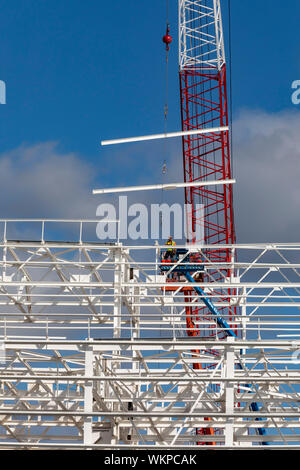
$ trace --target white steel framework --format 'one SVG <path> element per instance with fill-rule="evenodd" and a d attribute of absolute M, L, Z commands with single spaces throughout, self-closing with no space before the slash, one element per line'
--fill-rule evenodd
<path fill-rule="evenodd" d="M 225 52 L 220 0 L 214 0 L 211 4 L 207 4 L 207 0 L 179 0 L 179 58 L 180 70 L 189 69 L 199 70 L 216 69 L 220 71 L 225 63 Z"/>
<path fill-rule="evenodd" d="M 47 229 L 39 239 L 33 229 L 28 240 L 10 238 L 10 224 L 5 223 L 5 235 L 0 245 L 0 330 L 2 342 L 0 372 L 0 448 L 113 448 L 192 448 L 202 444 L 213 443 L 215 448 L 251 448 L 262 445 L 300 447 L 300 380 L 299 367 L 300 345 L 300 244 L 258 244 L 229 246 L 235 278 L 224 277 L 228 263 L 214 263 L 205 256 L 206 247 L 186 246 L 189 250 L 201 252 L 207 276 L 201 287 L 221 313 L 233 305 L 238 306 L 238 317 L 225 319 L 237 333 L 237 338 L 228 338 L 213 316 L 206 313 L 194 319 L 204 336 L 188 337 L 186 330 L 186 306 L 202 305 L 201 299 L 182 291 L 193 285 L 179 278 L 169 282 L 159 269 L 161 246 L 124 246 L 119 243 L 105 244 L 96 240 L 85 242 L 84 222 L 75 221 L 81 229 L 77 241 L 57 241 L 63 226 L 61 222 L 50 238 Z M 210 427 L 215 435 L 196 436 L 196 429 Z M 210 272 L 220 271 L 220 282 L 210 281 Z M 197 362 L 203 367 L 197 371 L 192 367 Z M 258 410 L 251 408 L 253 403 L 258 404 Z"/>

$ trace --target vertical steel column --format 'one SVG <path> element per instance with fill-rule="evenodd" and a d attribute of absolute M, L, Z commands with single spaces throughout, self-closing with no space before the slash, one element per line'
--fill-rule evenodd
<path fill-rule="evenodd" d="M 87 381 L 84 385 L 84 411 L 88 413 L 93 411 L 93 381 Z M 90 416 L 86 418 L 85 416 L 83 429 L 84 433 L 84 445 L 93 444 L 92 425 L 92 417 Z M 93 352 L 92 348 L 87 348 L 85 352 L 85 376 L 93 377 Z"/>
<path fill-rule="evenodd" d="M 115 265 L 114 274 L 114 306 L 113 311 L 114 315 L 113 319 L 114 331 L 114 338 L 119 338 L 121 333 L 121 313 L 122 301 L 121 297 L 122 287 L 122 251 L 120 247 L 114 248 L 114 261 Z"/>
<path fill-rule="evenodd" d="M 235 365 L 235 356 L 233 344 L 236 338 L 232 337 L 228 337 L 227 339 L 228 345 L 225 349 L 225 377 L 228 379 L 234 379 Z M 225 381 L 225 412 L 228 414 L 234 414 L 234 382 Z M 226 417 L 225 434 L 225 446 L 232 447 L 234 443 L 234 418 Z"/>

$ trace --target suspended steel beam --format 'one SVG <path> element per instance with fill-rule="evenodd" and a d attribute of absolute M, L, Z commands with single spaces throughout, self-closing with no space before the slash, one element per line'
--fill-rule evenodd
<path fill-rule="evenodd" d="M 213 133 L 224 132 L 229 130 L 229 126 L 224 126 L 222 127 L 211 128 L 201 129 L 196 129 L 188 131 L 182 131 L 170 133 L 157 134 L 145 136 L 133 137 L 125 138 L 121 139 L 107 140 L 101 142 L 102 146 L 118 144 L 144 141 L 161 139 L 178 137 Z"/>
<path fill-rule="evenodd" d="M 174 190 L 180 188 L 194 187 L 212 186 L 232 184 L 236 183 L 236 179 L 227 179 L 229 180 L 206 181 L 186 183 L 173 183 L 153 185 L 140 186 L 124 187 L 97 189 L 93 190 L 93 195 L 100 194 L 105 194 L 125 192 L 141 191 L 156 190 Z"/>

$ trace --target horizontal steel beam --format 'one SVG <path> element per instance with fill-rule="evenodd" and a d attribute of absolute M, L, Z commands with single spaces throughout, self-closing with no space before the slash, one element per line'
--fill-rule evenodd
<path fill-rule="evenodd" d="M 0 281 L 0 286 L 21 287 L 42 287 L 46 288 L 61 287 L 81 287 L 96 288 L 103 287 L 112 289 L 115 287 L 114 282 L 93 282 L 89 281 L 81 282 L 66 281 L 32 281 L 31 282 L 25 281 L 14 281 L 10 282 Z M 233 288 L 240 289 L 244 287 L 259 289 L 288 288 L 300 288 L 300 282 L 231 282 L 225 283 L 223 282 L 201 282 L 201 288 L 220 289 L 227 290 Z M 153 288 L 157 288 L 161 289 L 165 287 L 170 287 L 170 282 L 139 282 L 138 286 L 150 289 Z M 185 287 L 189 287 L 192 289 L 195 284 L 188 282 L 184 283 L 177 281 L 172 282 L 172 287 L 179 289 Z M 138 284 L 134 284 L 130 282 L 122 282 L 122 287 L 132 287 Z M 10 292 L 8 296 L 14 294 Z"/>
<path fill-rule="evenodd" d="M 187 349 L 192 348 L 193 350 L 196 346 L 207 347 L 218 350 L 222 350 L 229 346 L 227 341 L 216 339 L 209 339 L 201 340 L 201 338 L 191 338 L 175 339 L 154 338 L 150 339 L 125 339 L 121 338 L 111 339 L 69 340 L 64 339 L 60 340 L 42 340 L 38 339 L 34 341 L 22 339 L 10 340 L 2 339 L 3 345 L 9 349 L 17 345 L 24 346 L 44 346 L 53 349 L 59 349 L 61 345 L 79 346 L 83 351 L 90 346 L 94 346 L 96 351 L 100 347 L 107 346 L 111 349 L 121 347 L 135 347 L 136 349 L 140 347 L 153 346 L 158 349 L 162 349 L 170 346 L 174 346 L 181 349 L 183 347 Z M 296 348 L 300 347 L 300 340 L 258 340 L 254 339 L 244 340 L 237 339 L 234 343 L 230 343 L 230 348 L 233 348 L 238 350 L 242 347 L 255 348 L 274 348 L 285 349 Z"/>
<path fill-rule="evenodd" d="M 233 179 L 229 179 L 227 180 L 207 181 L 203 181 L 188 183 L 174 183 L 151 185 L 126 187 L 109 188 L 99 189 L 92 190 L 94 195 L 103 194 L 118 193 L 127 192 L 157 190 L 174 190 L 180 188 L 187 188 L 192 187 L 194 188 L 211 186 L 228 185 L 235 184 L 237 180 Z M 108 223 L 109 221 L 104 220 Z"/>
<path fill-rule="evenodd" d="M 75 444 L 43 443 L 36 443 L 30 442 L 26 443 L 14 442 L 0 442 L 0 448 L 9 449 L 19 448 L 38 449 L 64 449 L 68 450 L 77 449 L 95 449 L 128 450 L 137 450 L 132 444 L 85 444 L 81 443 Z M 161 450 L 165 452 L 170 449 L 188 451 L 192 450 L 199 451 L 199 445 L 171 445 L 147 444 L 149 445 L 139 444 L 137 449 L 152 451 Z M 285 447 L 281 445 L 269 445 L 268 450 L 300 450 L 300 445 L 290 445 Z M 214 446 L 213 452 L 224 451 L 224 449 L 229 450 L 238 450 L 237 446 L 225 446 Z M 242 450 L 265 451 L 265 447 L 254 446 L 250 445 L 249 446 L 243 445 Z M 201 446 L 201 452 L 206 451 L 212 452 L 212 450 L 211 446 Z M 205 436 L 201 436 L 201 440 L 205 440 Z"/>
<path fill-rule="evenodd" d="M 188 413 L 184 408 L 181 413 L 164 412 L 163 410 L 147 412 L 143 411 L 138 412 L 134 411 L 102 411 L 103 410 L 89 412 L 85 411 L 69 410 L 62 410 L 58 411 L 54 410 L 16 410 L 12 409 L 0 409 L 0 415 L 25 416 L 70 416 L 71 418 L 76 417 L 113 417 L 136 418 L 134 417 L 147 418 L 155 417 L 162 418 L 179 418 L 184 419 L 204 418 L 208 417 L 213 418 L 258 418 L 263 419 L 272 418 L 294 418 L 298 420 L 300 419 L 300 412 L 279 412 L 275 413 L 255 412 L 230 413 L 205 411 Z"/>
<path fill-rule="evenodd" d="M 208 382 L 216 384 L 225 383 L 235 383 L 240 384 L 241 382 L 260 383 L 273 383 L 275 379 L 276 383 L 300 383 L 300 375 L 289 375 L 285 370 L 285 376 L 281 377 L 277 374 L 272 377 L 263 377 L 252 375 L 237 376 L 233 378 L 217 377 L 208 376 L 201 373 L 193 376 L 186 377 L 182 375 L 174 376 L 158 376 L 149 374 L 148 376 L 131 376 L 127 375 L 121 376 L 114 375 L 110 376 L 73 376 L 71 371 L 69 375 L 62 376 L 58 375 L 18 375 L 0 374 L 0 380 L 12 381 L 16 380 L 20 382 L 23 381 L 37 381 L 41 380 L 49 382 L 54 381 L 63 381 L 86 382 L 92 381 L 99 382 L 103 381 L 106 382 L 143 382 L 141 383 L 162 382 L 166 383 L 173 382 L 179 383 L 200 382 Z M 158 359 L 153 359 L 154 363 Z"/>
<path fill-rule="evenodd" d="M 180 137 L 197 135 L 206 134 L 210 134 L 222 132 L 225 132 L 229 130 L 229 126 L 222 126 L 224 127 L 219 127 L 203 129 L 196 129 L 188 131 L 183 131 L 168 133 L 157 134 L 144 136 L 124 138 L 120 139 L 106 140 L 101 142 L 102 146 L 127 143 L 147 141 L 152 140 Z"/>

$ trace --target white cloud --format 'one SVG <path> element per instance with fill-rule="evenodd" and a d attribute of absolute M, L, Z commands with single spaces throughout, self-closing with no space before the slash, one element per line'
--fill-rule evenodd
<path fill-rule="evenodd" d="M 73 153 L 61 153 L 58 149 L 58 145 L 52 141 L 29 146 L 21 146 L 11 151 L 0 154 L 0 185 L 1 189 L 0 208 L 1 218 L 33 217 L 46 218 L 90 217 L 95 215 L 96 202 L 91 194 L 93 177 L 92 169 L 86 163 Z"/>
<path fill-rule="evenodd" d="M 36 217 L 45 218 L 95 218 L 97 205 L 102 202 L 113 202 L 117 205 L 117 197 L 109 196 L 104 199 L 93 196 L 91 192 L 93 188 L 102 186 L 158 183 L 163 181 L 161 170 L 164 158 L 168 160 L 168 172 L 163 182 L 178 181 L 182 180 L 182 157 L 180 140 L 165 144 L 159 143 L 134 146 L 108 150 L 99 155 L 99 168 L 93 168 L 75 153 L 61 153 L 57 144 L 52 142 L 21 146 L 9 152 L 0 154 L 0 183 L 1 187 L 0 218 Z M 234 174 L 238 180 L 234 190 L 235 218 L 239 242 L 299 241 L 300 183 L 300 113 L 294 110 L 276 113 L 246 110 L 240 113 L 234 124 Z M 138 202 L 148 204 L 166 202 L 184 202 L 184 190 L 175 191 L 129 194 L 129 204 Z M 94 175 L 97 174 L 103 181 L 95 183 Z"/>
<path fill-rule="evenodd" d="M 300 210 L 300 113 L 296 111 L 288 111 L 276 113 L 268 113 L 260 111 L 242 111 L 234 124 L 234 170 L 237 180 L 234 196 L 235 200 L 237 234 L 239 242 L 267 242 L 271 241 L 292 242 L 299 241 L 300 222 L 299 218 Z"/>

